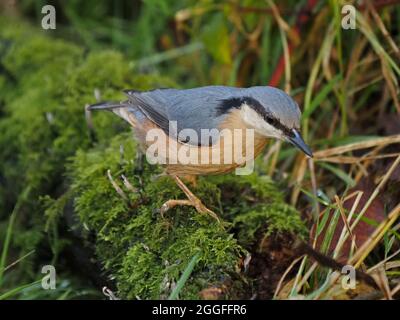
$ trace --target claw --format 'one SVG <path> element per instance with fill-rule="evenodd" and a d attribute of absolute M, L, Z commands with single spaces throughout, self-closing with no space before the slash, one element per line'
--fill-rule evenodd
<path fill-rule="evenodd" d="M 179 178 L 175 176 L 174 178 L 177 184 L 186 195 L 188 199 L 186 200 L 168 200 L 161 206 L 160 211 L 162 217 L 164 213 L 170 209 L 176 206 L 192 206 L 200 213 L 209 215 L 220 223 L 220 220 L 216 214 L 211 210 L 206 207 L 187 187 Z"/>

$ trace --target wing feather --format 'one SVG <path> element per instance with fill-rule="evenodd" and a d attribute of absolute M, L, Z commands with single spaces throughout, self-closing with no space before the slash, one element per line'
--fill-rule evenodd
<path fill-rule="evenodd" d="M 168 115 L 162 105 L 143 96 L 141 92 L 136 91 L 132 90 L 126 90 L 125 93 L 128 97 L 130 102 L 140 108 L 145 115 L 152 121 L 167 133 L 169 133 L 169 120 Z"/>
<path fill-rule="evenodd" d="M 208 130 L 219 129 L 219 125 L 226 115 L 220 113 L 220 105 L 225 98 L 229 98 L 238 89 L 229 87 L 219 86 L 211 86 L 206 87 L 182 90 L 176 89 L 159 89 L 143 92 L 132 90 L 127 90 L 123 92 L 129 97 L 129 102 L 139 107 L 147 117 L 173 138 L 177 138 L 182 142 L 194 145 L 201 145 L 201 130 L 204 129 Z M 186 136 L 179 136 L 183 129 L 193 129 L 196 133 L 197 137 L 190 137 L 189 142 Z M 174 132 L 169 132 L 169 127 L 170 121 L 176 121 L 177 125 L 178 137 L 174 136 Z M 217 141 L 215 136 L 210 140 L 203 143 L 209 145 L 210 141 Z"/>

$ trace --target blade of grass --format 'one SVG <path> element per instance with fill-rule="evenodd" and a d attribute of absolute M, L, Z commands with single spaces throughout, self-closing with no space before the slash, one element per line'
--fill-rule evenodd
<path fill-rule="evenodd" d="M 132 62 L 134 66 L 140 69 L 153 65 L 159 64 L 166 61 L 178 58 L 185 55 L 192 54 L 196 52 L 204 49 L 204 45 L 200 42 L 194 42 L 187 45 L 181 47 L 175 48 L 162 52 L 154 54 L 148 57 L 145 57 L 139 60 Z"/>
<path fill-rule="evenodd" d="M 281 278 L 280 279 L 274 293 L 273 299 L 275 299 L 277 298 L 279 294 L 284 281 L 286 277 L 293 268 L 299 261 L 303 259 L 303 256 L 296 258 L 291 264 L 285 271 Z"/>
<path fill-rule="evenodd" d="M 400 68 L 384 49 L 379 42 L 376 36 L 373 32 L 362 14 L 357 14 L 356 17 L 357 23 L 359 26 L 361 31 L 369 41 L 377 54 L 387 61 L 388 63 L 395 72 L 399 75 L 400 75 Z"/>
<path fill-rule="evenodd" d="M 279 12 L 279 10 L 272 0 L 265 0 L 270 7 L 273 13 L 273 15 L 277 22 L 279 27 L 280 35 L 281 40 L 284 54 L 285 82 L 285 89 L 286 93 L 290 94 L 291 88 L 290 82 L 291 80 L 291 73 L 290 56 L 290 52 L 287 38 L 286 34 L 290 29 L 289 25 L 283 20 Z"/>
<path fill-rule="evenodd" d="M 19 258 L 4 268 L 4 271 L 6 271 L 26 258 L 35 252 L 35 250 L 31 250 L 31 251 Z"/>
<path fill-rule="evenodd" d="M 342 180 L 350 187 L 356 186 L 355 185 L 356 183 L 355 182 L 347 173 L 340 169 L 327 163 L 318 163 L 319 165 L 320 166 L 332 172 L 333 173 Z"/>
<path fill-rule="evenodd" d="M 28 186 L 21 194 L 10 216 L 10 219 L 8 224 L 4 242 L 0 259 L 0 286 L 1 288 L 3 277 L 3 275 L 6 268 L 6 261 L 10 244 L 13 229 L 17 212 L 18 212 L 20 207 L 22 203 L 26 198 L 30 191 L 30 189 Z"/>
<path fill-rule="evenodd" d="M 333 214 L 331 219 L 329 223 L 320 247 L 320 251 L 323 253 L 327 254 L 331 245 L 332 240 L 340 217 L 340 214 L 339 209 L 336 209 Z"/>
<path fill-rule="evenodd" d="M 12 232 L 13 227 L 14 225 L 16 213 L 14 210 L 10 217 L 8 224 L 4 242 L 3 245 L 2 252 L 0 260 L 0 287 L 1 287 L 3 276 L 5 269 L 6 260 L 10 243 Z"/>
<path fill-rule="evenodd" d="M 317 228 L 315 237 L 318 238 L 318 237 L 322 232 L 323 231 L 330 216 L 330 210 L 325 210 L 322 218 L 319 222 Z"/>
<path fill-rule="evenodd" d="M 297 273 L 291 290 L 289 296 L 289 298 L 295 298 L 298 294 L 298 290 L 302 288 L 298 288 L 298 284 L 300 281 L 302 277 L 302 273 L 304 272 L 306 266 L 307 260 L 307 256 L 304 256 L 302 260 L 301 264 Z"/>
<path fill-rule="evenodd" d="M 191 260 L 185 269 L 183 273 L 178 281 L 176 286 L 170 295 L 168 299 L 173 300 L 177 299 L 178 296 L 192 272 L 199 259 L 201 253 L 197 253 L 197 254 L 193 256 Z"/>
<path fill-rule="evenodd" d="M 328 95 L 333 89 L 335 85 L 337 82 L 342 80 L 342 74 L 338 74 L 333 78 L 326 84 L 324 86 L 318 93 L 307 108 L 303 113 L 302 117 L 309 118 L 311 115 L 320 104 L 325 100 Z"/>
<path fill-rule="evenodd" d="M 4 300 L 16 295 L 20 293 L 24 290 L 28 288 L 32 287 L 40 283 L 41 283 L 42 279 L 40 279 L 38 280 L 28 284 L 23 285 L 8 291 L 0 296 L 0 300 Z"/>
<path fill-rule="evenodd" d="M 342 44 L 342 29 L 341 25 L 342 17 L 340 13 L 340 9 L 341 5 L 339 1 L 331 0 L 330 2 L 334 15 L 335 33 L 337 53 L 337 57 L 339 66 L 340 74 L 344 74 L 344 68 Z M 334 91 L 338 99 L 340 108 L 341 114 L 340 136 L 344 136 L 347 132 L 347 114 L 348 114 L 346 106 L 346 88 L 344 79 L 342 78 L 339 82 L 339 89 Z"/>
<path fill-rule="evenodd" d="M 323 56 L 329 53 L 326 53 L 330 47 L 330 45 L 334 38 L 333 26 L 333 22 L 331 22 L 327 30 L 327 34 L 320 50 L 312 68 L 307 84 L 304 100 L 304 112 L 307 112 L 310 107 L 311 103 L 312 92 L 321 66 Z M 304 137 L 306 141 L 308 137 L 309 125 L 309 118 L 305 117 L 302 117 L 303 124 L 302 125 Z"/>

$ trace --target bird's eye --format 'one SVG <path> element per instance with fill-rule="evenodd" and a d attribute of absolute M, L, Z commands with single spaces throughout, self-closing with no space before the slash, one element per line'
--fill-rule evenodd
<path fill-rule="evenodd" d="M 267 124 L 268 123 L 271 125 L 275 124 L 275 119 L 271 117 L 266 117 Z"/>

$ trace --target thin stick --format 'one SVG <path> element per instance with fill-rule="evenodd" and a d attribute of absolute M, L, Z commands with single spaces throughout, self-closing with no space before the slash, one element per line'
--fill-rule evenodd
<path fill-rule="evenodd" d="M 343 206 L 342 205 L 338 196 L 336 194 L 335 196 L 335 200 L 339 209 L 339 211 L 345 227 L 346 228 L 348 233 L 351 237 L 352 241 L 354 247 L 357 248 L 355 242 L 355 237 L 350 227 L 349 222 L 345 215 Z"/>
<path fill-rule="evenodd" d="M 393 296 L 398 292 L 400 291 L 400 283 L 391 291 L 391 295 Z"/>
<path fill-rule="evenodd" d="M 107 170 L 107 176 L 112 185 L 118 194 L 126 201 L 128 201 L 128 198 L 124 192 L 118 185 L 114 180 L 111 175 L 111 171 L 109 170 Z"/>
<path fill-rule="evenodd" d="M 346 152 L 374 147 L 379 145 L 381 146 L 396 143 L 400 143 L 400 135 L 393 135 L 387 137 L 379 138 L 361 142 L 353 143 L 346 145 L 329 149 L 318 151 L 314 153 L 314 158 L 319 160 L 320 158 L 324 158 L 338 154 L 342 154 Z"/>
<path fill-rule="evenodd" d="M 398 254 L 400 253 L 400 249 L 398 250 L 391 255 L 389 256 L 385 259 L 379 262 L 379 263 L 367 270 L 368 273 L 370 273 L 375 270 L 375 269 L 380 267 L 383 266 L 387 262 Z"/>
<path fill-rule="evenodd" d="M 384 154 L 373 156 L 361 157 L 341 156 L 322 158 L 318 159 L 318 161 L 330 162 L 333 163 L 352 164 L 356 164 L 363 161 L 374 160 L 388 158 L 396 157 L 400 155 L 399 153 L 392 153 L 388 154 Z"/>

